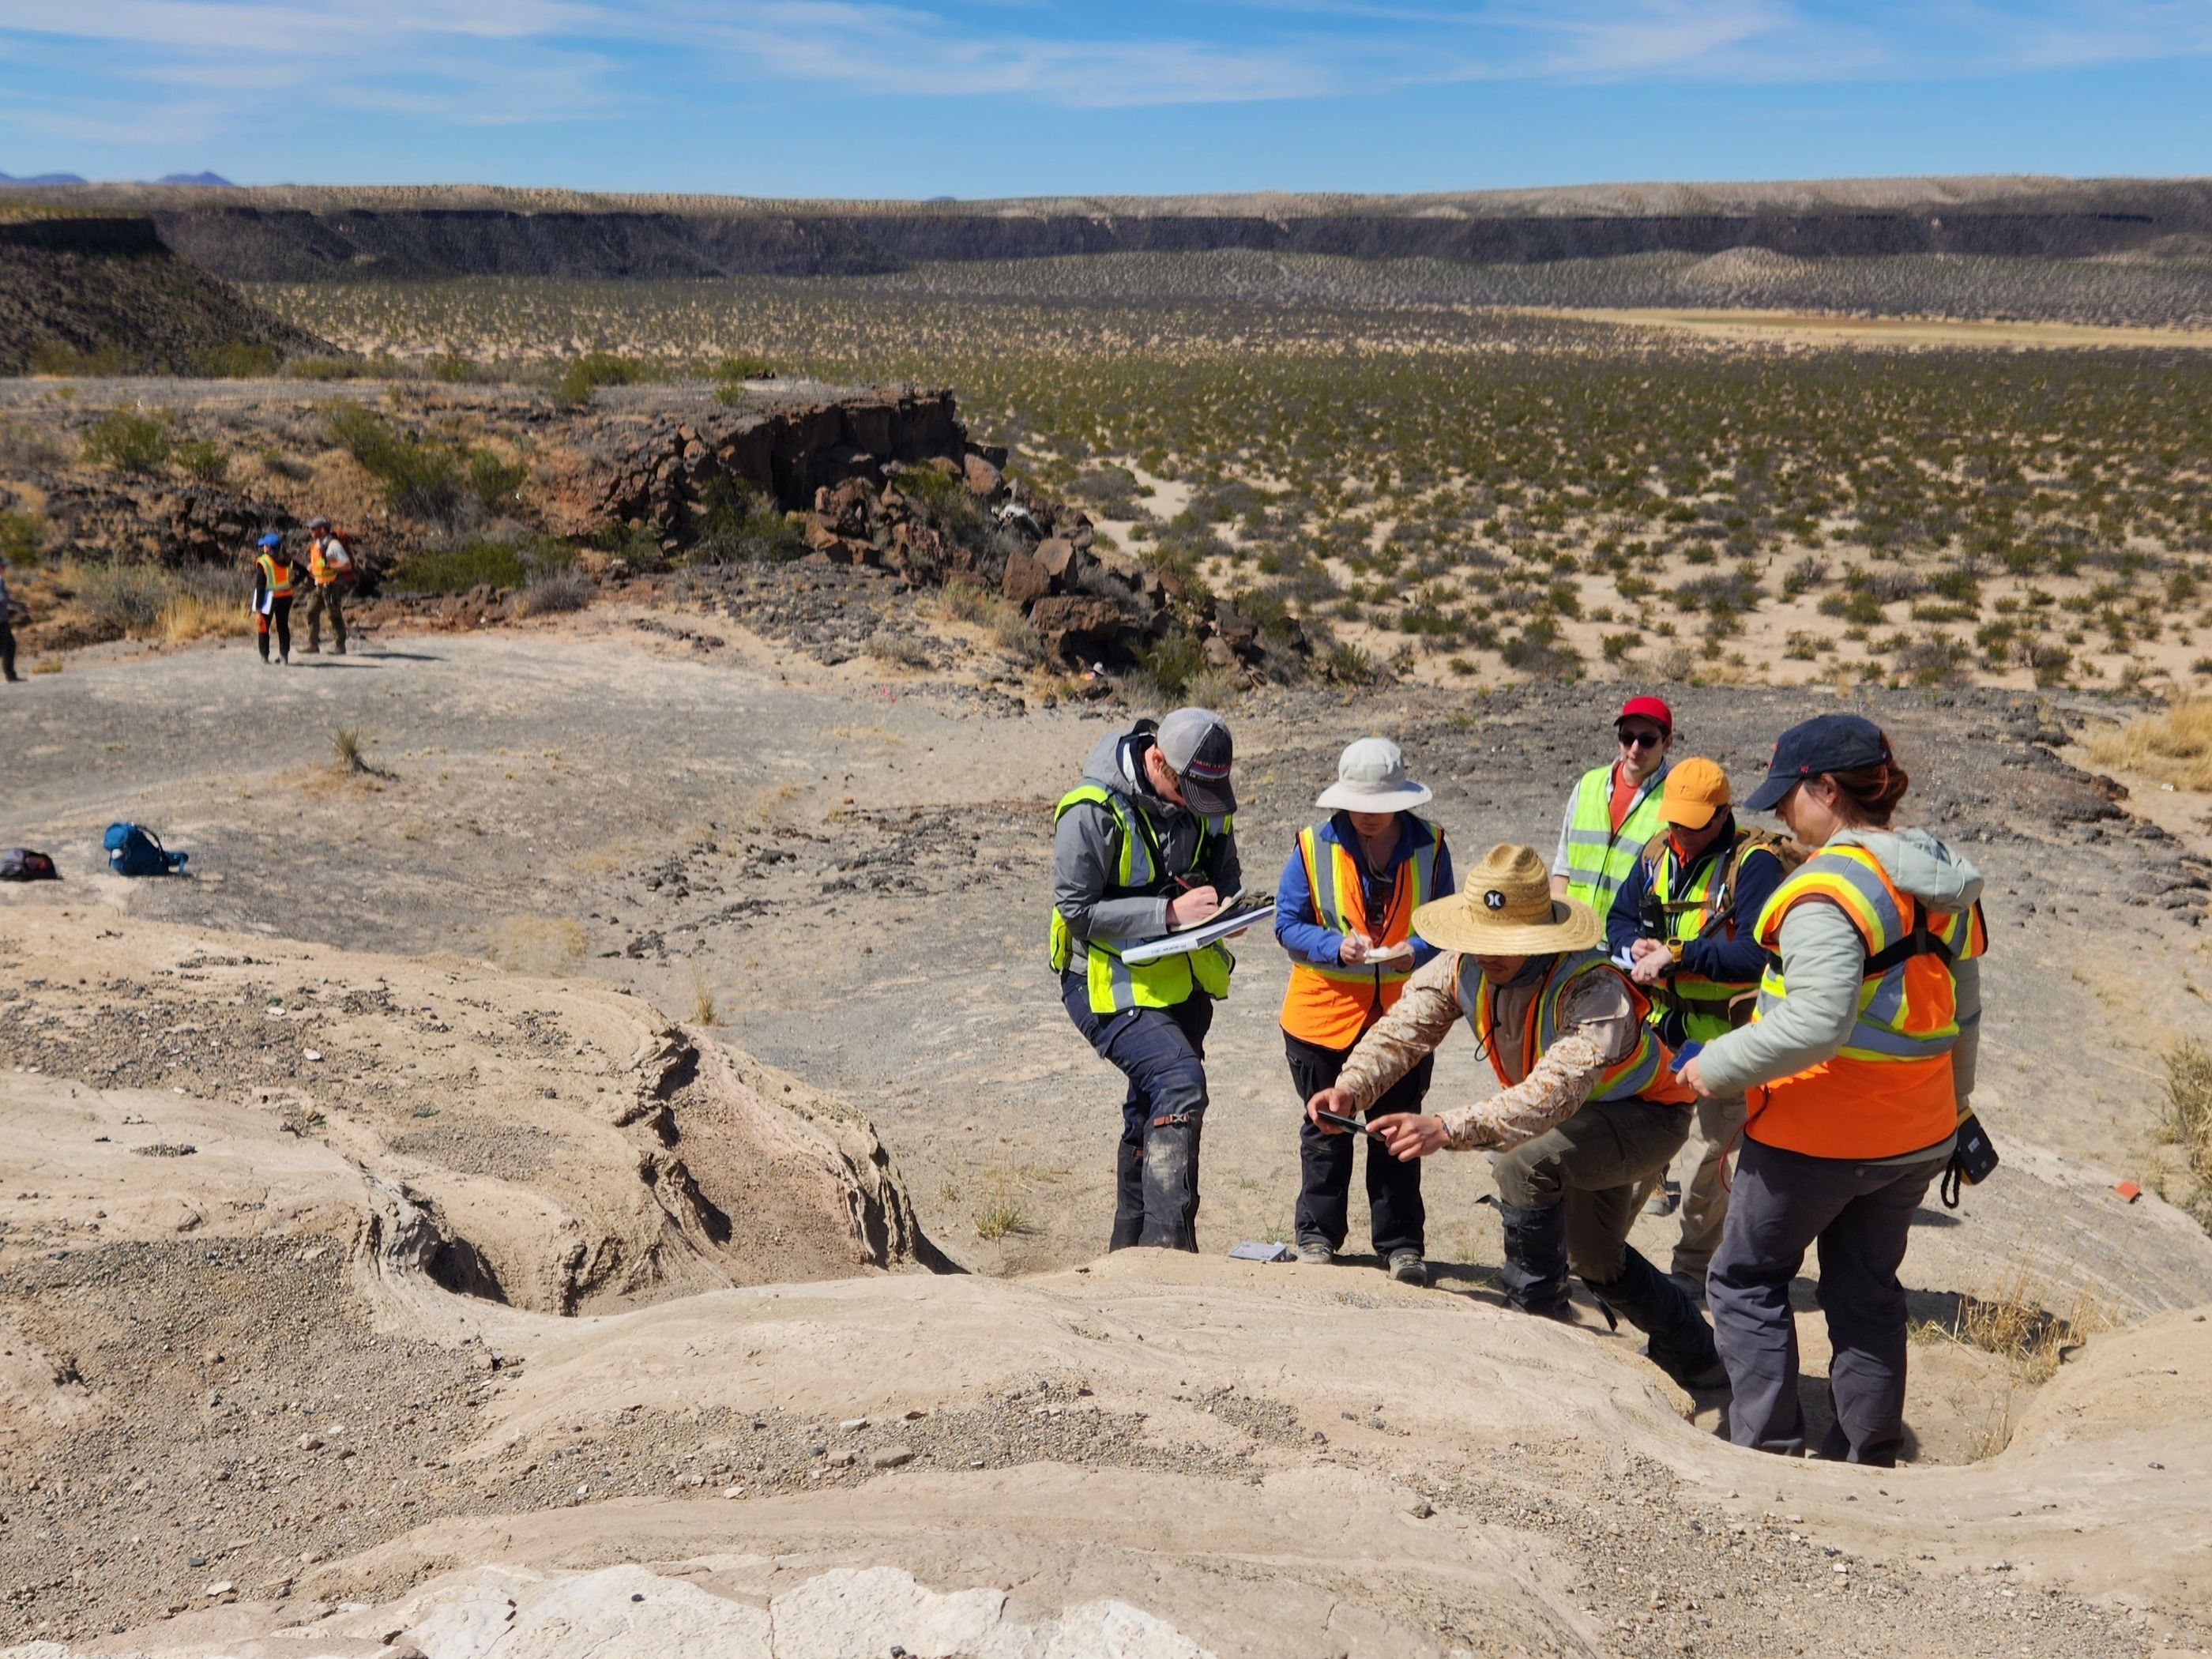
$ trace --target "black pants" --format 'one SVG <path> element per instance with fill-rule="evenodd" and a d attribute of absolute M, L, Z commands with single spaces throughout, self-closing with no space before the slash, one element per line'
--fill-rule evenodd
<path fill-rule="evenodd" d="M 0 679 L 11 682 L 18 678 L 15 666 L 16 646 L 14 635 L 4 613 L 0 613 Z"/>
<path fill-rule="evenodd" d="M 1387 1261 L 1393 1251 L 1407 1250 L 1425 1255 L 1425 1212 L 1419 1160 L 1399 1161 L 1374 1137 L 1357 1133 L 1326 1134 L 1302 1115 L 1304 1105 L 1314 1094 L 1334 1085 L 1352 1048 L 1333 1049 L 1305 1042 L 1285 1032 L 1285 1052 L 1301 1110 L 1300 1137 L 1301 1188 L 1293 1217 L 1297 1240 L 1321 1239 L 1337 1249 L 1347 1237 L 1350 1181 L 1358 1145 L 1365 1144 L 1365 1183 L 1374 1250 Z M 1419 1112 L 1433 1073 L 1433 1056 L 1427 1056 L 1382 1097 L 1366 1113 L 1370 1119 L 1396 1113 Z"/>
<path fill-rule="evenodd" d="M 293 601 L 289 598 L 279 598 L 271 601 L 270 613 L 259 618 L 260 625 L 258 634 L 258 647 L 262 660 L 268 661 L 270 653 L 270 641 L 272 628 L 276 635 L 279 657 L 288 661 L 291 647 L 290 617 Z"/>
<path fill-rule="evenodd" d="M 1122 1106 L 1124 1126 L 1116 1149 L 1116 1206 L 1109 1249 L 1139 1244 L 1194 1249 L 1194 1218 L 1199 1206 L 1197 1145 L 1209 1096 L 1203 1066 L 1204 1044 L 1214 1012 L 1212 999 L 1200 992 L 1174 1006 L 1101 1014 L 1091 1009 L 1085 973 L 1077 969 L 1062 974 L 1064 1006 L 1078 1030 L 1128 1079 Z"/>

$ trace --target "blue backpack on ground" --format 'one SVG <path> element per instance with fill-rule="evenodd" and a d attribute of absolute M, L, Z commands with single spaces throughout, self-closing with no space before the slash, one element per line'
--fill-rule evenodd
<path fill-rule="evenodd" d="M 167 875 L 180 871 L 188 860 L 189 854 L 167 852 L 157 836 L 141 826 L 124 821 L 111 824 L 106 832 L 103 843 L 113 872 L 130 878 Z"/>

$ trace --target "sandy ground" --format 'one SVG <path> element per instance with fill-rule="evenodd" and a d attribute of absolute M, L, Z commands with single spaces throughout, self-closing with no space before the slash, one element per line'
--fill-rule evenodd
<path fill-rule="evenodd" d="M 2212 347 L 2212 330 L 1967 319 L 1913 319 L 1748 309 L 1704 311 L 1666 308 L 1571 308 L 1531 314 L 1570 316 L 1585 320 L 1653 327 L 1733 340 L 1784 340 L 1819 344 L 1900 348 L 2075 349 L 2082 348 Z"/>
<path fill-rule="evenodd" d="M 1215 1652 L 1305 1651 L 1270 1634 L 1363 1607 L 1331 1652 L 1676 1650 L 1764 1651 L 1753 1572 L 1722 1611 L 1693 1596 L 1697 1528 L 1790 1560 L 1791 1510 L 1875 1500 L 1849 1472 L 1752 1466 L 1709 1440 L 1713 1402 L 1683 1399 L 1601 1324 L 1532 1332 L 1498 1310 L 1485 1161 L 1443 1158 L 1425 1170 L 1438 1291 L 1397 1291 L 1370 1266 L 1242 1270 L 1213 1260 L 1235 1239 L 1285 1235 L 1295 1189 L 1295 1119 L 1273 1016 L 1285 966 L 1255 937 L 1215 1029 L 1200 1262 L 1091 1262 L 1105 1235 L 1119 1087 L 1066 1025 L 1041 961 L 1050 807 L 1108 716 L 945 682 L 822 668 L 702 618 L 679 637 L 607 611 L 554 627 L 374 641 L 356 655 L 264 670 L 242 649 L 86 653 L 0 697 L 1 839 L 52 849 L 68 880 L 0 894 L 9 1110 L 43 1138 L 11 1154 L 0 1306 L 21 1330 L 19 1447 L 77 1445 L 69 1423 L 159 1382 L 193 1468 L 133 1472 L 129 1436 L 92 1465 L 10 1464 L 15 1504 L 47 1517 L 18 1547 L 9 1631 L 81 1635 L 185 1603 L 196 1507 L 176 1500 L 160 1574 L 124 1569 L 137 1480 L 165 1478 L 217 1496 L 219 1381 L 133 1357 L 128 1321 L 158 1314 L 188 1344 L 210 1265 L 251 1285 L 314 1268 L 295 1237 L 336 1241 L 295 1296 L 357 1334 L 300 1361 L 245 1314 L 273 1380 L 245 1408 L 264 1467 L 309 1430 L 292 1411 L 339 1352 L 382 1376 L 376 1343 L 420 1343 L 425 1389 L 375 1401 L 404 1469 L 445 1464 L 409 1510 L 311 1505 L 336 1577 L 310 1583 L 254 1528 L 236 1592 L 380 1601 L 472 1560 L 491 1527 L 538 1588 L 609 1559 L 774 1559 L 795 1538 L 808 1571 L 899 1565 L 938 1591 L 1044 1583 L 1030 1621 L 1116 1596 Z M 2032 1609 L 2040 1645 L 2138 1645 L 2146 1629 L 2065 1599 L 2139 1595 L 2161 1620 L 2201 1609 L 2204 1517 L 2160 1495 L 2202 1488 L 2201 1406 L 2160 1390 L 2203 1388 L 2194 1310 L 2212 1299 L 2212 1239 L 2152 1193 L 2130 1206 L 2112 1187 L 2154 1170 L 2160 1053 L 2177 1034 L 2205 1031 L 2204 845 L 2120 817 L 2103 790 L 2051 755 L 2063 711 L 1986 693 L 1873 698 L 1916 775 L 1916 815 L 1966 848 L 1991 882 L 1982 1107 L 2008 1162 L 1956 1216 L 1926 1212 L 1905 1271 L 1917 1317 L 1948 1324 L 1963 1297 L 2014 1289 L 2055 1316 L 2111 1325 L 2039 1393 L 1993 1357 L 1945 1341 L 1917 1346 L 1911 1413 L 1922 1462 L 1911 1522 L 1820 1537 L 1908 1577 L 1852 1581 L 1851 1596 L 1942 1595 L 1954 1651 L 2014 1651 Z M 976 1279 L 858 1281 L 736 1351 L 733 1333 L 795 1289 L 699 1292 L 773 1276 L 670 1237 L 640 1163 L 664 1154 L 593 1103 L 619 1073 L 626 1101 L 675 1024 L 781 1067 L 730 1085 L 777 1102 L 787 1073 L 830 1115 L 856 1107 L 886 1151 L 845 1160 L 843 1182 L 902 1182 L 921 1230 Z M 1254 696 L 1235 710 L 1248 882 L 1268 884 L 1344 739 L 1379 730 L 1404 742 L 1463 859 L 1505 837 L 1551 845 L 1566 786 L 1606 742 L 1607 688 Z M 455 1264 L 394 1279 L 362 1244 L 368 1176 L 413 1185 L 451 1238 L 480 1231 L 505 1304 Z M 1705 688 L 1675 696 L 1684 743 L 1748 774 L 1819 693 Z M 1407 1480 L 1457 1537 L 1419 1591 L 1381 1596 L 1358 1563 L 1395 1558 Z M 830 1423 L 896 1410 L 951 1422 L 904 1467 L 836 1462 Z M 193 854 L 191 879 L 129 884 L 99 871 L 98 833 L 125 816 Z M 1314 1431 L 1406 1442 L 1364 1472 L 1312 1465 Z M 663 1279 L 579 1278 L 566 1253 L 612 1238 Z M 1203 1399 L 1228 1388 L 1258 1400 L 1227 1440 L 1190 1436 Z M 1073 1572 L 1044 1540 L 1071 1511 L 1100 1516 Z M 497 1349 L 526 1360 L 520 1388 L 436 1358 Z M 1464 1041 L 1441 1055 L 1439 1095 L 1488 1089 Z M 283 1206 L 217 1179 L 283 1157 Z M 659 1522 L 667 1486 L 744 1500 Z M 2002 1558 L 2051 1572 L 2049 1583 L 1952 1577 Z M 370 772 L 330 765 L 337 726 L 361 731 Z M 546 1453 L 568 1401 L 579 1465 L 575 1482 Z M 2069 1542 L 2003 1530 L 2057 1503 Z M 62 1539 L 82 1528 L 107 1553 L 92 1585 Z M 720 1591 L 769 1600 L 787 1580 L 748 1568 Z M 1850 1627 L 1863 1650 L 1900 1651 L 1893 1619 Z M 720 1180 L 739 1191 L 746 1152 L 718 1126 Z M 988 1545 L 944 1529 L 951 1515 L 1003 1516 Z M 1826 1359 L 1803 1284 L 1810 1405 Z M 1188 1513 L 1194 1541 L 1160 1552 L 1158 1516 Z M 1632 1522 L 1633 1571 L 1613 1577 L 1607 1540 Z M 95 1188 L 130 1176 L 137 1207 L 98 1204 Z M 1672 1223 L 1644 1218 L 1638 1243 L 1663 1260 Z M 1188 1467 L 1198 1488 L 1164 1496 L 1160 1466 Z M 568 1520 L 451 1522 L 565 1507 Z M 1280 1590 L 1221 1600 L 1223 1577 Z"/>

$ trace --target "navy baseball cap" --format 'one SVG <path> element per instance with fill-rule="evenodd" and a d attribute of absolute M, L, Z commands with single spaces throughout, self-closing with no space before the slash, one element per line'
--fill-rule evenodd
<path fill-rule="evenodd" d="M 1778 739 L 1766 778 L 1743 804 L 1747 811 L 1771 811 L 1793 787 L 1821 775 L 1850 771 L 1893 762 L 1893 755 L 1876 725 L 1857 714 L 1837 713 L 1820 715 L 1787 729 Z"/>

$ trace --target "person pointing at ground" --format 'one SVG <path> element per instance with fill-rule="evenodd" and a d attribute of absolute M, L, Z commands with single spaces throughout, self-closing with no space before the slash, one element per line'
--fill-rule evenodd
<path fill-rule="evenodd" d="M 1209 1096 L 1202 1057 L 1216 1000 L 1226 996 L 1235 959 L 1223 944 L 1135 963 L 1124 959 L 1127 949 L 1206 918 L 1240 890 L 1241 872 L 1233 827 L 1232 742 L 1227 725 L 1212 711 L 1187 707 L 1100 739 L 1085 762 L 1084 779 L 1056 806 L 1049 964 L 1060 978 L 1062 1002 L 1079 1032 L 1128 1079 L 1116 1164 L 1116 1201 L 1109 1249 L 1141 1244 L 1195 1251 L 1200 1138 Z"/>
<path fill-rule="evenodd" d="M 1689 1296 L 1626 1243 L 1644 1184 L 1663 1170 L 1687 1134 L 1693 1092 L 1670 1075 L 1671 1054 L 1648 1021 L 1644 994 L 1597 948 L 1602 930 L 1588 904 L 1551 896 L 1547 868 L 1533 848 L 1498 845 L 1466 877 L 1462 892 L 1416 909 L 1413 930 L 1443 952 L 1413 977 L 1394 1008 L 1361 1037 L 1332 1087 L 1309 1102 L 1309 1118 L 1325 1127 L 1324 1112 L 1346 1117 L 1371 1105 L 1465 1019 L 1502 1087 L 1492 1097 L 1435 1115 L 1395 1113 L 1367 1123 L 1399 1159 L 1421 1158 L 1441 1150 L 1492 1150 L 1504 1224 L 1504 1285 L 1509 1305 L 1539 1316 L 1570 1319 L 1567 1274 L 1571 1266 L 1605 1308 L 1648 1334 L 1648 1356 L 1686 1388 L 1713 1388 L 1725 1378 L 1710 1328 Z"/>

